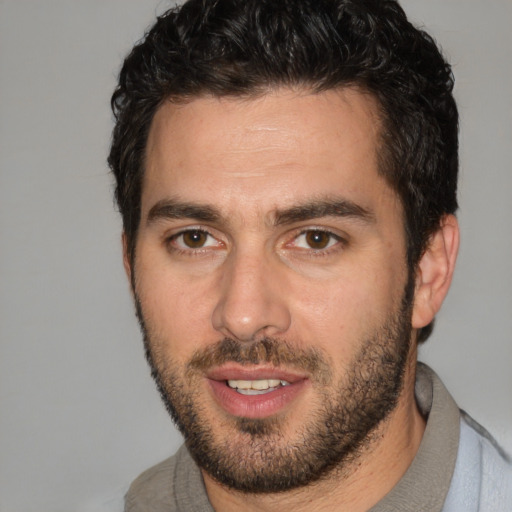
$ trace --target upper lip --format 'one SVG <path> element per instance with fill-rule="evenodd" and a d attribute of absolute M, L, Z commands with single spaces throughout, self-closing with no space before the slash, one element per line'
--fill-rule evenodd
<path fill-rule="evenodd" d="M 227 364 L 220 367 L 216 367 L 211 369 L 206 372 L 206 377 L 212 380 L 218 381 L 237 380 L 256 380 L 273 379 L 286 381 L 291 384 L 298 381 L 306 379 L 307 375 L 296 371 L 273 367 L 257 366 L 241 366 L 237 364 Z"/>

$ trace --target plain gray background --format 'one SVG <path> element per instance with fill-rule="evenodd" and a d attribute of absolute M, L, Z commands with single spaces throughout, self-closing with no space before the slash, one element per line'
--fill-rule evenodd
<path fill-rule="evenodd" d="M 120 222 L 111 198 L 112 184 L 105 162 L 112 124 L 109 101 L 121 60 L 156 15 L 168 7 L 168 2 L 143 0 L 0 0 L 0 497 L 1 512 L 85 512 L 114 510 L 127 484 L 142 470 L 169 455 L 180 442 L 154 389 L 144 359 L 140 337 L 121 263 Z M 402 4 L 412 19 L 423 24 L 433 33 L 454 65 L 461 118 L 461 144 L 460 221 L 462 228 L 462 246 L 452 290 L 438 319 L 435 335 L 421 351 L 420 358 L 433 364 L 461 406 L 486 426 L 508 450 L 512 452 L 512 271 L 512 171 L 512 78 L 511 51 L 512 2 L 508 0 L 404 0 Z"/>

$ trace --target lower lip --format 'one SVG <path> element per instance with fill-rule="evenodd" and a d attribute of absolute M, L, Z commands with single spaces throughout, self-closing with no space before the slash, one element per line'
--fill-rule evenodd
<path fill-rule="evenodd" d="M 297 396 L 306 386 L 306 380 L 301 380 L 267 393 L 258 395 L 244 395 L 229 387 L 225 381 L 219 381 L 208 379 L 209 384 L 217 403 L 229 414 L 237 417 L 254 418 L 265 418 L 276 414 L 283 411 Z"/>

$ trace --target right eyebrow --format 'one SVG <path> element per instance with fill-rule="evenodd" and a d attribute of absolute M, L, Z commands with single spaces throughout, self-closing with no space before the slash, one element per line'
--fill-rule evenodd
<path fill-rule="evenodd" d="M 157 202 L 149 211 L 146 223 L 149 225 L 154 223 L 159 220 L 166 219 L 191 219 L 203 222 L 218 222 L 221 217 L 220 213 L 213 207 L 209 205 L 186 203 L 170 199 L 164 199 Z"/>

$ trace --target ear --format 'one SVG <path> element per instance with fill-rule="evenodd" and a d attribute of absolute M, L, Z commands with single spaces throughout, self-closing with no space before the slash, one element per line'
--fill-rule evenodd
<path fill-rule="evenodd" d="M 418 329 L 424 327 L 432 321 L 439 310 L 448 292 L 452 279 L 459 246 L 459 228 L 457 220 L 454 215 L 446 215 L 441 221 L 439 229 L 431 236 L 428 247 L 420 260 L 416 270 L 416 277 L 414 303 L 412 318 L 412 327 Z"/>
<path fill-rule="evenodd" d="M 128 254 L 128 246 L 126 233 L 123 231 L 122 237 L 123 259 L 123 264 L 125 271 L 126 274 L 130 283 L 132 283 L 132 271 L 130 258 Z"/>

